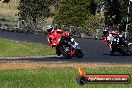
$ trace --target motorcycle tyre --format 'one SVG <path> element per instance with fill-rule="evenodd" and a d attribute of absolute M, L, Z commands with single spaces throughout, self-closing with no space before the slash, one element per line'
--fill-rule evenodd
<path fill-rule="evenodd" d="M 67 58 L 71 58 L 71 56 L 65 52 L 62 45 L 60 45 L 59 47 L 58 45 L 58 49 L 63 56 Z"/>
<path fill-rule="evenodd" d="M 132 55 L 132 53 L 128 48 L 123 46 L 124 45 L 120 45 L 119 48 L 122 52 L 123 55 L 130 56 Z"/>

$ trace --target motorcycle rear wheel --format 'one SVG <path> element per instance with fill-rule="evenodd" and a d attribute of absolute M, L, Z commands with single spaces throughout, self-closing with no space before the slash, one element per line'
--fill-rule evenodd
<path fill-rule="evenodd" d="M 132 54 L 132 53 L 128 48 L 123 46 L 124 45 L 120 45 L 119 48 L 121 50 L 123 55 L 131 56 Z"/>

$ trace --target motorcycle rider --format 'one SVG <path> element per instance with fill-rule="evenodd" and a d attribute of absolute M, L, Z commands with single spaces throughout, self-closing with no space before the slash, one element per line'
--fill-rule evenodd
<path fill-rule="evenodd" d="M 116 30 L 113 28 L 108 28 L 108 26 L 107 26 L 103 29 L 104 39 L 104 43 L 109 46 L 109 50 L 111 53 L 112 55 L 112 47 L 113 35 L 119 35 L 120 33 Z"/>
<path fill-rule="evenodd" d="M 52 25 L 48 25 L 47 28 L 47 30 L 48 36 L 52 35 L 56 30 L 57 32 L 57 33 L 61 34 L 63 37 L 68 38 L 70 34 L 69 33 L 69 32 L 64 31 L 53 27 Z M 56 54 L 59 56 L 62 54 L 56 49 Z M 51 42 L 52 44 L 52 41 L 49 37 L 49 39 Z"/>
<path fill-rule="evenodd" d="M 113 37 L 114 39 L 113 35 L 120 35 L 121 33 L 117 30 L 119 29 L 113 28 L 108 28 L 107 33 L 105 29 L 105 33 L 103 29 L 104 39 L 104 43 L 109 46 L 110 49 L 109 50 L 112 55 L 112 47 Z M 128 42 L 123 40 L 128 46 L 129 48 L 132 44 L 132 43 L 128 43 Z"/>

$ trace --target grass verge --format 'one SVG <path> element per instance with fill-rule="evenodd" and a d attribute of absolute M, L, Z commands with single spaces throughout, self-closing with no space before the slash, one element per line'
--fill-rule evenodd
<path fill-rule="evenodd" d="M 30 43 L 32 42 L 28 43 L 30 42 L 15 41 L 11 40 L 3 39 L 0 38 L 0 57 L 18 57 L 33 56 L 38 56 L 53 55 L 55 53 L 54 50 L 47 45 L 45 45 L 38 43 Z"/>
<path fill-rule="evenodd" d="M 30 69 L 26 69 L 8 70 L 0 70 L 0 88 L 132 88 L 132 84 L 131 83 L 129 84 L 87 84 L 82 86 L 77 84 L 76 81 L 76 72 L 74 67 L 70 67 L 68 68 L 48 68 Z M 92 74 L 128 74 L 132 75 L 132 68 L 130 67 L 116 67 L 110 68 L 102 67 L 100 68 L 88 68 L 86 69 L 87 73 Z"/>

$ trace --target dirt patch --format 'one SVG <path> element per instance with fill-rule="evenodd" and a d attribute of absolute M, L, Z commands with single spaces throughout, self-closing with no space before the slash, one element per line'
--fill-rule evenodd
<path fill-rule="evenodd" d="M 19 62 L 3 62 L 5 63 L 1 62 L 0 65 L 0 70 L 16 69 L 30 69 L 41 68 L 45 67 L 54 68 L 60 67 L 58 68 L 71 67 L 77 67 L 81 66 L 89 68 L 95 68 L 106 67 L 110 67 L 108 68 L 113 67 L 132 67 L 132 65 L 130 64 L 104 64 L 100 63 L 102 64 L 93 63 L 89 64 L 90 63 L 47 63 L 41 62 L 43 63 L 39 62 L 21 62 L 23 63 Z"/>

